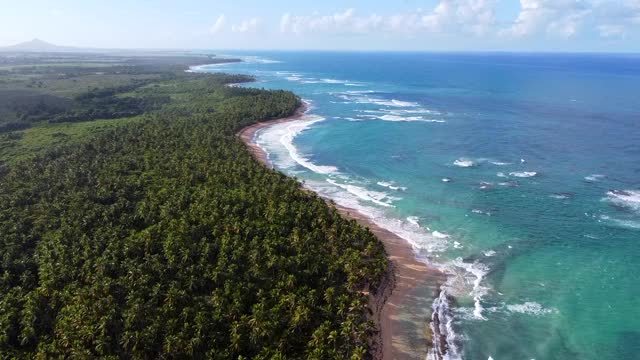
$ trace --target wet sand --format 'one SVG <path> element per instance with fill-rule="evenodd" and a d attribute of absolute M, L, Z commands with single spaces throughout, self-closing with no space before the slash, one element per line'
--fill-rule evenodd
<path fill-rule="evenodd" d="M 438 296 L 439 287 L 445 280 L 444 274 L 417 260 L 409 243 L 395 234 L 378 226 L 370 218 L 356 210 L 337 205 L 329 199 L 325 199 L 330 205 L 335 207 L 344 217 L 356 220 L 360 224 L 370 229 L 384 245 L 391 266 L 376 294 L 370 294 L 370 307 L 373 313 L 372 318 L 380 331 L 373 340 L 376 359 L 415 359 L 424 360 L 431 345 L 429 325 L 431 318 L 431 308 L 434 298 Z M 307 111 L 308 107 L 304 105 L 291 117 L 258 123 L 243 129 L 237 134 L 247 146 L 254 157 L 268 167 L 272 167 L 268 161 L 267 155 L 255 142 L 255 134 L 261 129 L 279 123 L 301 119 Z"/>

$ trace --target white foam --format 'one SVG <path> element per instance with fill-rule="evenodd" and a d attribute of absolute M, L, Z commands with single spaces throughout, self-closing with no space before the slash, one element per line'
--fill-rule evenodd
<path fill-rule="evenodd" d="M 415 216 L 410 216 L 406 218 L 409 223 L 418 227 L 419 227 L 419 218 Z"/>
<path fill-rule="evenodd" d="M 350 184 L 343 184 L 339 183 L 334 180 L 330 179 L 326 179 L 327 182 L 331 184 L 339 187 L 345 190 L 363 200 L 372 202 L 378 205 L 386 207 L 393 207 L 392 202 L 393 199 L 388 196 L 388 194 L 381 192 L 369 190 L 363 187 L 358 186 Z"/>
<path fill-rule="evenodd" d="M 615 205 L 624 207 L 635 211 L 640 213 L 640 191 L 636 190 L 622 190 L 624 191 L 616 190 L 606 192 L 607 200 Z"/>
<path fill-rule="evenodd" d="M 520 304 L 508 304 L 502 303 L 497 306 L 492 306 L 483 310 L 487 313 L 497 313 L 518 314 L 522 314 L 534 316 L 543 316 L 551 314 L 556 314 L 560 311 L 554 308 L 546 308 L 536 302 L 527 302 Z M 455 309 L 456 313 L 466 320 L 478 320 L 473 313 L 473 309 L 463 307 Z"/>
<path fill-rule="evenodd" d="M 538 175 L 538 173 L 536 172 L 528 171 L 525 171 L 521 172 L 512 172 L 508 174 L 515 177 L 523 178 L 525 178 L 534 177 Z"/>
<path fill-rule="evenodd" d="M 615 218 L 605 215 L 601 215 L 598 221 L 600 222 L 605 221 L 614 225 L 625 228 L 636 229 L 640 229 L 640 222 L 631 220 L 627 220 Z"/>
<path fill-rule="evenodd" d="M 264 64 L 268 64 L 283 63 L 280 61 L 272 59 L 256 56 L 241 56 L 239 57 L 243 62 L 248 63 Z M 230 55 L 230 57 L 235 57 L 231 55 Z"/>
<path fill-rule="evenodd" d="M 485 181 L 481 182 L 479 188 L 484 190 L 489 189 L 493 186 L 493 183 L 489 182 L 483 182 Z"/>
<path fill-rule="evenodd" d="M 453 312 L 450 306 L 446 289 L 442 289 L 439 295 L 434 301 L 432 305 L 432 320 L 430 325 L 432 333 L 442 335 L 432 337 L 433 344 L 427 355 L 427 360 L 462 360 L 462 355 L 458 346 L 458 342 L 462 340 L 462 336 L 456 333 L 453 325 L 454 319 Z M 438 317 L 438 328 L 434 320 Z M 446 349 L 446 353 L 442 353 L 440 349 Z M 444 336 L 444 345 L 442 342 Z"/>
<path fill-rule="evenodd" d="M 492 250 L 488 250 L 488 251 L 483 252 L 484 256 L 488 257 L 492 257 L 496 255 L 496 252 Z"/>
<path fill-rule="evenodd" d="M 442 178 L 441 181 L 447 183 L 452 181 L 452 179 L 450 178 Z"/>
<path fill-rule="evenodd" d="M 471 263 L 464 262 L 463 258 L 458 258 L 443 266 L 442 271 L 450 275 L 445 285 L 446 291 L 457 297 L 463 296 L 465 292 L 473 298 L 474 304 L 474 308 L 473 315 L 476 320 L 487 320 L 483 315 L 482 297 L 487 294 L 488 288 L 482 286 L 482 281 L 490 269 L 484 264 L 478 261 Z M 461 273 L 457 269 L 461 269 L 465 272 Z M 471 290 L 468 289 L 471 284 Z"/>
<path fill-rule="evenodd" d="M 456 249 L 460 249 L 464 247 L 457 241 L 454 241 L 454 246 L 452 246 Z"/>
<path fill-rule="evenodd" d="M 491 164 L 498 166 L 507 166 L 512 164 L 513 163 L 505 162 L 495 161 L 491 161 Z"/>
<path fill-rule="evenodd" d="M 373 115 L 360 115 L 361 118 L 376 119 L 385 121 L 400 122 L 412 122 L 414 121 L 419 122 L 440 123 L 444 123 L 447 121 L 440 119 L 436 119 L 426 118 L 422 116 L 404 116 L 388 114 L 386 115 L 379 115 L 381 116 Z"/>
<path fill-rule="evenodd" d="M 550 309 L 544 308 L 541 304 L 534 302 L 526 302 L 522 304 L 518 304 L 506 305 L 506 309 L 511 312 L 514 313 L 526 314 L 539 316 L 553 313 L 557 313 L 557 309 Z"/>
<path fill-rule="evenodd" d="M 584 177 L 585 180 L 591 182 L 596 182 L 601 180 L 605 178 L 607 176 L 600 174 L 594 174 Z"/>
<path fill-rule="evenodd" d="M 382 108 L 375 110 L 366 109 L 362 110 L 356 110 L 356 111 L 369 114 L 380 114 L 403 115 L 441 115 L 441 113 L 437 111 L 424 108 L 420 107 L 420 108 L 413 107 L 408 109 L 406 108 Z"/>
<path fill-rule="evenodd" d="M 397 235 L 407 241 L 415 251 L 418 258 L 422 258 L 430 254 L 446 250 L 446 239 L 438 239 L 420 227 L 417 227 L 406 220 L 404 221 L 388 215 L 387 211 L 390 207 L 385 206 L 379 207 L 372 206 L 372 201 L 367 201 L 349 191 L 343 187 L 336 186 L 326 181 L 307 180 L 304 185 L 324 197 L 332 199 L 337 204 L 344 207 L 353 209 L 366 216 L 377 225 Z"/>
<path fill-rule="evenodd" d="M 449 238 L 449 236 L 448 234 L 437 231 L 433 231 L 432 234 L 435 238 L 444 239 Z"/>
<path fill-rule="evenodd" d="M 264 149 L 267 154 L 269 154 L 266 144 L 277 141 L 286 149 L 289 160 L 290 158 L 294 162 L 288 161 L 286 156 L 280 156 L 281 161 L 277 164 L 285 169 L 297 164 L 319 174 L 328 174 L 337 173 L 338 169 L 333 166 L 318 165 L 313 163 L 305 156 L 299 153 L 298 149 L 293 144 L 294 138 L 314 124 L 325 120 L 325 118 L 313 115 L 306 115 L 303 119 L 274 125 L 261 130 L 258 134 L 256 141 L 260 147 Z"/>
<path fill-rule="evenodd" d="M 339 93 L 329 93 L 333 95 L 338 94 L 356 95 L 361 94 L 369 94 L 376 93 L 376 91 L 372 90 L 348 90 L 350 91 L 346 91 Z"/>
<path fill-rule="evenodd" d="M 402 107 L 413 107 L 418 106 L 418 104 L 411 102 L 403 101 L 392 99 L 391 102 L 395 105 L 393 106 Z"/>
<path fill-rule="evenodd" d="M 383 106 L 388 107 L 403 108 L 412 107 L 419 107 L 419 104 L 413 102 L 403 101 L 395 99 L 387 99 L 376 97 L 372 97 L 370 94 L 375 92 L 372 91 L 362 92 L 352 91 L 345 91 L 347 92 L 333 93 L 333 94 L 343 99 L 359 104 L 367 104 Z M 347 81 L 342 83 L 348 83 Z M 328 80 L 333 80 L 331 79 L 325 79 Z"/>
<path fill-rule="evenodd" d="M 344 80 L 331 79 L 325 78 L 327 79 L 321 79 L 322 82 L 328 84 L 344 84 L 349 82 Z"/>
<path fill-rule="evenodd" d="M 226 62 L 226 63 L 204 64 L 202 65 L 190 66 L 188 70 L 184 71 L 190 73 L 203 72 L 208 72 L 206 71 L 217 69 L 215 68 L 226 66 L 226 65 L 237 64 L 237 62 Z"/>
<path fill-rule="evenodd" d="M 377 182 L 377 185 L 388 188 L 392 190 L 401 191 L 406 191 L 407 189 L 406 187 L 398 186 L 396 186 L 394 182 L 390 182 L 380 181 L 381 182 Z"/>
<path fill-rule="evenodd" d="M 467 168 L 476 166 L 476 163 L 473 161 L 469 159 L 463 158 L 462 158 L 455 160 L 453 163 L 455 166 Z"/>

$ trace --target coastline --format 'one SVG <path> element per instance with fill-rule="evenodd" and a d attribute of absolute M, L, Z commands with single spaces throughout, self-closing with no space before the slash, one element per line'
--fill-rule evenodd
<path fill-rule="evenodd" d="M 445 275 L 437 269 L 431 268 L 424 263 L 417 260 L 410 244 L 399 236 L 375 224 L 370 218 L 354 209 L 340 206 L 325 197 L 327 204 L 335 208 L 345 218 L 352 219 L 368 229 L 383 243 L 390 266 L 375 294 L 369 294 L 369 302 L 372 313 L 371 318 L 375 323 L 378 330 L 372 349 L 376 359 L 417 359 L 424 360 L 432 347 L 431 333 L 432 307 L 433 301 L 438 297 L 440 286 L 445 280 Z M 272 167 L 264 150 L 255 143 L 255 134 L 262 129 L 280 123 L 302 119 L 308 110 L 308 105 L 303 103 L 292 116 L 253 124 L 239 131 L 237 135 L 245 144 L 254 158 L 268 167 Z"/>

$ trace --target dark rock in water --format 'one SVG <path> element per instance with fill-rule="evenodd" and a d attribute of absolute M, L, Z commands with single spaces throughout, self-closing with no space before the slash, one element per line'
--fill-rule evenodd
<path fill-rule="evenodd" d="M 456 356 L 459 350 L 449 337 L 454 334 L 448 334 L 447 323 L 452 320 L 453 315 L 451 311 L 451 306 L 455 303 L 455 299 L 449 295 L 443 290 L 433 303 L 433 309 L 430 327 L 432 332 L 432 340 L 433 342 L 429 351 L 429 358 L 440 360 L 447 358 L 448 355 Z"/>

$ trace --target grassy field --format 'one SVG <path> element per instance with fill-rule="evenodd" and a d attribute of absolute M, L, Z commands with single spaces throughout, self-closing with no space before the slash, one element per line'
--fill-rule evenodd
<path fill-rule="evenodd" d="M 85 140 L 90 136 L 98 134 L 114 127 L 142 120 L 142 115 L 137 117 L 114 119 L 95 120 L 86 122 L 53 124 L 44 123 L 26 130 L 13 132 L 9 134 L 0 134 L 0 162 L 12 163 L 21 160 L 36 156 L 55 147 L 66 145 Z"/>

